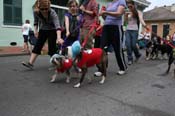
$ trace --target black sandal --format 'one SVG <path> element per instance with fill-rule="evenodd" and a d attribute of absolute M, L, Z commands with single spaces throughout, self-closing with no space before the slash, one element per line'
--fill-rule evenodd
<path fill-rule="evenodd" d="M 30 69 L 33 69 L 33 65 L 28 62 L 22 62 L 22 65 Z"/>

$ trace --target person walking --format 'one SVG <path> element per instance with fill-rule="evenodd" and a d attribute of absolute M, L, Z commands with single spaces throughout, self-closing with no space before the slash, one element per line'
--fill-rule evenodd
<path fill-rule="evenodd" d="M 141 55 L 137 46 L 137 41 L 138 37 L 139 25 L 141 21 L 141 24 L 145 27 L 146 27 L 146 23 L 144 22 L 143 17 L 141 11 L 137 10 L 135 4 L 135 2 L 131 0 L 128 0 L 127 3 L 127 7 L 129 8 L 129 12 L 126 12 L 125 15 L 125 21 L 127 25 L 126 32 L 125 31 L 127 52 L 128 58 L 128 65 L 131 65 L 133 62 L 133 58 L 132 53 L 134 52 L 136 59 L 135 61 L 139 61 L 138 60 L 141 56 Z"/>
<path fill-rule="evenodd" d="M 92 26 L 96 26 L 95 25 L 97 19 L 98 9 L 98 2 L 97 4 L 96 0 L 85 0 L 80 7 L 80 9 L 83 13 L 83 18 L 84 22 L 81 29 L 80 38 L 80 43 L 82 44 L 84 41 L 90 30 L 92 31 L 90 32 L 92 33 L 90 33 L 87 41 L 84 47 L 85 49 L 89 49 L 93 47 L 93 40 L 94 40 L 93 36 L 95 32 L 95 28 Z M 94 29 L 92 30 L 90 29 Z"/>
<path fill-rule="evenodd" d="M 23 50 L 22 49 L 23 52 L 28 51 L 26 52 L 30 53 L 28 41 L 29 41 L 29 31 L 33 29 L 32 28 L 30 24 L 30 20 L 26 19 L 28 20 L 25 20 L 25 22 L 22 26 L 22 34 L 24 39 Z"/>
<path fill-rule="evenodd" d="M 71 46 L 76 40 L 80 40 L 80 27 L 82 24 L 82 18 L 83 18 L 81 14 L 78 11 L 78 2 L 77 4 L 76 0 L 71 0 L 68 2 L 68 6 L 69 10 L 66 14 L 65 12 L 65 36 L 63 45 L 61 46 L 62 52 L 64 52 L 64 48 L 68 47 L 66 46 Z"/>
<path fill-rule="evenodd" d="M 123 75 L 127 69 L 127 64 L 126 66 L 123 50 L 123 45 L 122 47 L 123 41 L 123 34 L 122 17 L 124 13 L 124 10 L 126 6 L 126 4 L 125 0 L 114 0 L 108 4 L 106 8 L 106 10 L 100 10 L 102 11 L 98 14 L 101 16 L 105 17 L 104 25 L 103 27 L 101 41 L 101 48 L 103 49 L 107 46 L 108 48 L 111 44 L 114 50 L 116 59 L 119 67 L 119 71 L 116 73 L 119 75 Z M 100 74 L 101 73 L 97 72 L 93 75 L 98 76 L 100 76 Z"/>
<path fill-rule="evenodd" d="M 53 9 L 50 8 L 50 0 L 37 0 L 35 4 L 37 5 L 34 7 L 34 29 L 35 35 L 38 39 L 35 46 L 34 47 L 32 51 L 32 53 L 28 62 L 22 62 L 23 65 L 28 68 L 32 69 L 33 67 L 33 65 L 37 57 L 37 56 L 41 54 L 41 51 L 47 39 L 48 41 L 48 55 L 52 56 L 52 55 L 56 53 L 56 43 L 63 44 L 64 40 L 61 37 L 61 30 L 59 21 L 58 17 L 56 13 Z M 38 26 L 39 28 L 39 33 L 38 30 Z M 37 10 L 35 10 L 36 7 Z"/>

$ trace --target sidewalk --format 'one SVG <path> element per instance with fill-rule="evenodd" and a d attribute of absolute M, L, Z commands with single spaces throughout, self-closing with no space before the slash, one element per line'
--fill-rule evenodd
<path fill-rule="evenodd" d="M 9 46 L 3 47 L 5 46 L 1 47 L 0 48 L 0 57 L 7 56 L 11 56 L 24 55 L 29 55 L 29 53 L 21 51 L 23 50 L 22 46 Z M 45 46 L 42 51 L 43 56 L 44 55 L 47 54 L 47 46 Z"/>

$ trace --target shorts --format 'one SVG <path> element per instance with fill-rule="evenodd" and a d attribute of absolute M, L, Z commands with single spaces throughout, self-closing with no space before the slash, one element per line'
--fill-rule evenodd
<path fill-rule="evenodd" d="M 23 35 L 24 41 L 24 42 L 28 42 L 28 35 Z"/>

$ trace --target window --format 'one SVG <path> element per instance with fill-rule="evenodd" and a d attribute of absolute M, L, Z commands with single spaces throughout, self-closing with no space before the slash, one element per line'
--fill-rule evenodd
<path fill-rule="evenodd" d="M 22 24 L 22 0 L 4 0 L 3 3 L 3 8 L 4 14 L 3 21 L 4 25 L 13 25 L 18 26 Z"/>
<path fill-rule="evenodd" d="M 63 6 L 67 6 L 67 4 L 69 0 L 51 0 L 51 3 L 55 5 Z"/>
<path fill-rule="evenodd" d="M 163 38 L 165 38 L 169 33 L 169 27 L 170 29 L 169 24 L 165 24 L 164 26 L 163 24 Z"/>
<path fill-rule="evenodd" d="M 152 25 L 152 30 L 156 35 L 157 33 L 157 25 Z"/>
<path fill-rule="evenodd" d="M 60 19 L 61 26 L 63 26 L 64 22 L 64 17 L 65 11 L 66 13 L 68 8 L 67 7 L 66 8 L 68 0 L 63 0 L 65 1 L 61 0 L 63 1 L 59 0 L 61 1 L 55 0 L 51 0 L 51 5 L 52 3 L 51 7 L 55 10 L 58 15 L 59 21 Z"/>

